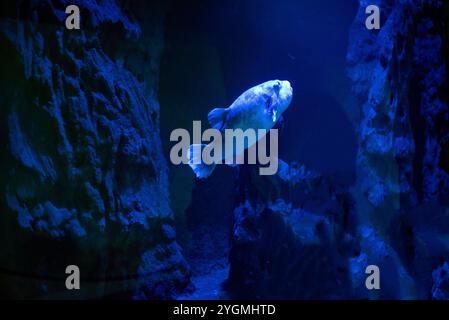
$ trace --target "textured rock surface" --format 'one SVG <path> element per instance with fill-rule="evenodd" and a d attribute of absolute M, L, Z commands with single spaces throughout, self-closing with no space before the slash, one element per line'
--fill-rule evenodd
<path fill-rule="evenodd" d="M 246 190 L 237 201 L 238 205 L 234 211 L 234 221 L 232 242 L 230 254 L 230 272 L 226 286 L 232 297 L 251 299 L 333 299 L 352 297 L 352 287 L 350 273 L 349 257 L 355 257 L 359 251 L 355 233 L 356 223 L 352 200 L 343 182 L 308 171 L 303 167 L 294 165 L 289 167 L 285 163 L 278 176 L 270 177 L 259 176 L 256 168 L 241 168 L 239 190 Z"/>
<path fill-rule="evenodd" d="M 433 279 L 432 294 L 432 298 L 438 300 L 448 300 L 449 298 L 449 265 L 445 262 L 444 265 L 440 267 L 433 271 L 432 275 Z"/>
<path fill-rule="evenodd" d="M 385 270 L 383 283 L 389 284 L 379 296 L 383 298 L 432 298 L 432 270 L 440 267 L 449 257 L 449 242 L 445 239 L 448 232 L 448 201 L 447 142 L 449 131 L 447 64 L 446 60 L 448 49 L 447 26 L 448 8 L 443 1 L 380 1 L 372 1 L 381 8 L 382 22 L 380 31 L 369 31 L 361 27 L 365 19 L 366 1 L 360 1 L 360 10 L 354 23 L 348 55 L 349 73 L 354 83 L 353 89 L 360 99 L 364 111 L 359 128 L 358 178 L 355 196 L 359 215 L 362 253 L 368 263 L 377 264 Z"/>
<path fill-rule="evenodd" d="M 27 1 L 18 6 L 14 3 L 3 3 L 0 38 L 1 55 L 4 66 L 1 77 L 1 135 L 0 152 L 2 160 L 0 185 L 1 195 L 0 235 L 2 246 L 0 257 L 2 295 L 25 298 L 65 293 L 65 267 L 72 263 L 81 268 L 82 290 L 66 297 L 93 297 L 104 296 L 147 298 L 169 298 L 189 285 L 189 271 L 176 242 L 168 196 L 167 166 L 161 150 L 158 119 L 159 107 L 155 98 L 158 78 L 159 58 L 162 47 L 163 7 L 130 0 L 127 7 L 120 6 L 114 1 L 80 1 L 82 29 L 69 31 L 64 28 L 66 1 Z"/>

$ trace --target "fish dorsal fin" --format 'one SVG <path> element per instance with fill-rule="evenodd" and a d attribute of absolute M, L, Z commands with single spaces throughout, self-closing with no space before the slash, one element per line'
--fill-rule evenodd
<path fill-rule="evenodd" d="M 212 128 L 216 129 L 221 130 L 224 128 L 225 121 L 229 110 L 226 108 L 216 108 L 209 112 L 208 116 L 208 120 Z"/>

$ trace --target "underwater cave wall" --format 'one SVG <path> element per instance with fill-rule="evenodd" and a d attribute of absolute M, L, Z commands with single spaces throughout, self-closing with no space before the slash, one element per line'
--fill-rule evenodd
<path fill-rule="evenodd" d="M 156 98 L 159 73 L 159 61 L 163 43 L 164 5 L 125 0 L 121 6 L 115 1 L 73 1 L 81 8 L 81 30 L 68 30 L 64 27 L 66 2 L 57 0 L 42 1 L 2 2 L 0 45 L 3 68 L 1 76 L 1 134 L 0 153 L 2 161 L 0 184 L 1 193 L 0 236 L 2 247 L 0 257 L 0 296 L 25 298 L 40 297 L 131 297 L 139 299 L 170 298 L 188 286 L 190 273 L 175 239 L 172 212 L 169 206 L 167 165 L 162 153 L 159 132 L 159 106 Z M 81 290 L 74 292 L 65 290 L 65 267 L 72 264 L 77 265 L 81 272 Z"/>
<path fill-rule="evenodd" d="M 445 272 L 440 272 L 449 258 L 449 244 L 444 236 L 449 232 L 448 209 L 449 180 L 447 155 L 449 127 L 447 63 L 448 49 L 448 5 L 446 1 L 387 1 L 372 1 L 381 8 L 381 28 L 377 31 L 364 28 L 366 1 L 360 1 L 360 7 L 351 32 L 348 52 L 349 74 L 354 83 L 353 89 L 359 98 L 362 108 L 362 120 L 359 126 L 359 149 L 357 163 L 357 186 L 354 194 L 356 199 L 358 216 L 361 223 L 359 228 L 363 260 L 379 266 L 384 276 L 382 293 L 370 296 L 385 298 L 449 298 L 448 291 L 443 288 L 448 279 L 441 279 Z M 360 261 L 354 261 L 354 268 L 360 265 Z"/>

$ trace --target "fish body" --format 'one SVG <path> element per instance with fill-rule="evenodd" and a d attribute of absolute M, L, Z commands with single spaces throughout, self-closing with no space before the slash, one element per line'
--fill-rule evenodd
<path fill-rule="evenodd" d="M 272 129 L 279 120 L 283 112 L 287 109 L 290 104 L 292 99 L 293 91 L 289 81 L 271 80 L 250 88 L 243 93 L 227 108 L 214 108 L 208 115 L 208 120 L 212 128 L 216 129 L 223 133 L 227 129 L 240 129 L 244 131 L 248 129 L 252 129 L 256 130 L 261 129 L 268 130 Z M 211 174 L 215 166 L 214 164 L 208 165 L 201 162 L 201 153 L 204 148 L 213 146 L 209 145 L 191 145 L 189 152 L 189 163 L 198 178 L 206 178 Z M 250 148 L 259 140 L 264 136 L 256 135 L 253 139 L 249 139 L 245 141 L 244 149 Z M 235 158 L 241 156 L 240 154 L 234 154 Z M 225 141 L 224 143 L 233 143 L 233 141 Z"/>
<path fill-rule="evenodd" d="M 251 88 L 247 90 L 242 94 L 227 108 L 217 108 L 211 111 L 208 115 L 208 119 L 212 127 L 221 131 L 228 129 L 264 129 L 268 130 L 272 128 L 285 110 L 286 110 L 291 102 L 293 91 L 289 81 L 271 80 Z"/>

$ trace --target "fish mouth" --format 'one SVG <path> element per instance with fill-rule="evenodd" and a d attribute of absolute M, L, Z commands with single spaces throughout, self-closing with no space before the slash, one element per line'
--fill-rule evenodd
<path fill-rule="evenodd" d="M 287 100 L 291 100 L 293 93 L 293 89 L 290 82 L 288 80 L 284 80 L 283 82 L 282 80 L 282 91 L 281 89 L 283 95 Z"/>
<path fill-rule="evenodd" d="M 290 92 L 294 92 L 293 91 L 291 84 L 288 80 L 284 80 L 283 82 L 282 80 L 282 86 L 285 87 L 285 88 L 290 90 Z"/>

